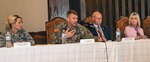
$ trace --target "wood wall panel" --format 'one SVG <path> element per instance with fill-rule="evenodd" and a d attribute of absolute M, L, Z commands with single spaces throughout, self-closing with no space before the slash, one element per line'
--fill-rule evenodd
<path fill-rule="evenodd" d="M 49 20 L 55 17 L 61 17 L 66 18 L 66 13 L 69 9 L 69 0 L 48 0 L 48 14 Z"/>
<path fill-rule="evenodd" d="M 125 16 L 126 9 L 125 0 L 122 0 L 121 4 L 122 8 L 122 16 Z"/>
<path fill-rule="evenodd" d="M 138 12 L 138 7 L 139 9 L 138 2 L 140 0 L 134 0 L 134 5 L 135 9 L 134 7 L 135 10 L 133 11 Z"/>
<path fill-rule="evenodd" d="M 117 19 L 121 16 L 125 16 L 129 17 L 129 15 L 133 12 L 138 12 L 141 18 L 141 22 L 146 16 L 150 15 L 150 0 L 98 0 L 100 1 L 94 0 L 85 0 L 86 10 L 86 16 L 90 16 L 95 9 L 100 11 L 101 13 L 102 11 L 103 17 L 103 22 L 102 24 L 106 25 L 110 28 L 112 33 L 116 33 L 115 32 L 115 24 L 114 24 L 116 19 Z M 111 36 L 115 37 L 115 36 L 114 34 Z"/>
<path fill-rule="evenodd" d="M 103 21 L 104 20 L 106 21 L 102 23 L 106 24 L 107 19 L 106 12 L 106 7 L 105 3 L 106 5 L 106 0 L 102 0 L 102 8 L 101 12 L 103 17 Z"/>
<path fill-rule="evenodd" d="M 86 18 L 86 9 L 85 0 L 80 0 L 81 8 L 81 20 L 84 20 L 82 19 Z"/>
<path fill-rule="evenodd" d="M 146 14 L 147 12 L 150 17 L 150 0 L 147 0 L 146 5 L 147 3 L 147 11 Z"/>
<path fill-rule="evenodd" d="M 115 16 L 116 14 L 115 19 L 119 18 L 119 4 L 118 0 L 115 0 Z"/>
<path fill-rule="evenodd" d="M 141 20 L 143 20 L 145 16 L 145 0 L 141 0 Z"/>
<path fill-rule="evenodd" d="M 60 16 L 65 18 L 66 12 L 70 9 L 74 8 L 75 9 L 82 9 L 78 11 L 79 15 L 79 19 L 80 18 L 80 16 L 82 21 L 85 17 L 90 16 L 92 15 L 93 11 L 97 10 L 101 12 L 103 17 L 103 22 L 102 24 L 106 25 L 110 28 L 112 33 L 115 33 L 115 28 L 116 30 L 115 25 L 116 19 L 117 19 L 121 16 L 125 16 L 129 17 L 129 15 L 133 12 L 138 12 L 141 18 L 141 20 L 148 16 L 150 16 L 150 0 L 80 0 L 80 1 L 80 3 L 76 3 L 75 1 L 79 1 L 79 0 L 74 0 L 73 2 L 69 2 L 73 0 L 71 0 L 48 0 L 48 4 L 49 18 L 50 19 L 56 16 Z M 74 6 L 73 8 L 71 4 L 74 4 L 75 8 Z M 112 34 L 113 37 L 115 37 L 115 34 Z M 80 6 L 78 7 L 75 6 Z"/>
<path fill-rule="evenodd" d="M 128 9 L 127 7 L 128 12 L 127 15 L 131 14 L 132 12 L 132 0 L 128 0 L 127 4 L 128 2 Z"/>

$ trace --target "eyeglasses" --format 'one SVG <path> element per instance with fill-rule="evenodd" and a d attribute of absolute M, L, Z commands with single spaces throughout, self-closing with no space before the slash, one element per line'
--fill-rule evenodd
<path fill-rule="evenodd" d="M 93 17 L 96 19 L 101 20 L 103 18 L 97 17 Z"/>

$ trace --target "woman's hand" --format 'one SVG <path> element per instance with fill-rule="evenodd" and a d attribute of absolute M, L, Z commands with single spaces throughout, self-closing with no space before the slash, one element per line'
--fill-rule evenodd
<path fill-rule="evenodd" d="M 145 36 L 138 36 L 135 38 L 136 40 L 141 39 L 146 39 L 148 37 L 144 35 Z"/>

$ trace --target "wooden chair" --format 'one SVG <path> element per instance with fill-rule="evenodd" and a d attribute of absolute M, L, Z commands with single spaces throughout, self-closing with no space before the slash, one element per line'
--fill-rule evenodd
<path fill-rule="evenodd" d="M 95 22 L 93 21 L 91 16 L 87 16 L 89 17 L 84 18 L 81 22 L 82 25 L 86 27 L 87 26 L 89 25 L 87 24 L 93 24 Z"/>
<path fill-rule="evenodd" d="M 47 39 L 47 43 L 50 44 L 51 44 L 54 39 L 54 35 L 53 35 L 56 30 L 55 27 L 59 24 L 65 22 L 63 21 L 67 21 L 63 18 L 59 17 L 54 17 L 56 18 L 51 19 L 53 20 L 47 21 L 45 25 L 46 25 L 46 29 Z"/>
<path fill-rule="evenodd" d="M 91 23 L 91 24 L 95 21 L 93 21 L 91 16 L 86 17 L 83 21 L 86 23 Z"/>
<path fill-rule="evenodd" d="M 116 28 L 120 28 L 119 29 L 121 32 L 121 37 L 125 37 L 124 31 L 126 26 L 128 25 L 128 19 L 129 21 L 128 17 L 121 16 L 120 18 L 116 20 Z"/>
<path fill-rule="evenodd" d="M 150 34 L 147 33 L 149 33 L 150 25 L 150 16 L 146 17 L 142 22 L 142 27 L 145 35 L 149 37 L 150 39 Z"/>
<path fill-rule="evenodd" d="M 29 32 L 30 36 L 31 35 L 35 42 L 35 44 L 47 44 L 47 42 L 46 31 L 40 31 L 38 32 Z"/>

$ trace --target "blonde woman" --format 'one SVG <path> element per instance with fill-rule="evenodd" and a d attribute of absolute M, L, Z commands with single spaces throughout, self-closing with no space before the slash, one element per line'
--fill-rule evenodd
<path fill-rule="evenodd" d="M 142 39 L 147 37 L 145 36 L 143 30 L 140 26 L 140 18 L 138 14 L 139 13 L 134 12 L 130 15 L 129 20 L 129 25 L 125 27 L 125 31 L 124 32 L 126 37 L 132 37 L 136 39 Z"/>
<path fill-rule="evenodd" d="M 35 43 L 33 39 L 29 34 L 30 33 L 26 32 L 27 31 L 22 28 L 23 22 L 22 17 L 21 17 L 18 15 L 10 15 L 8 18 L 8 26 L 10 27 L 5 30 L 8 32 L 10 32 L 11 36 L 11 39 L 12 43 L 17 42 L 31 42 L 32 45 L 36 44 Z"/>

